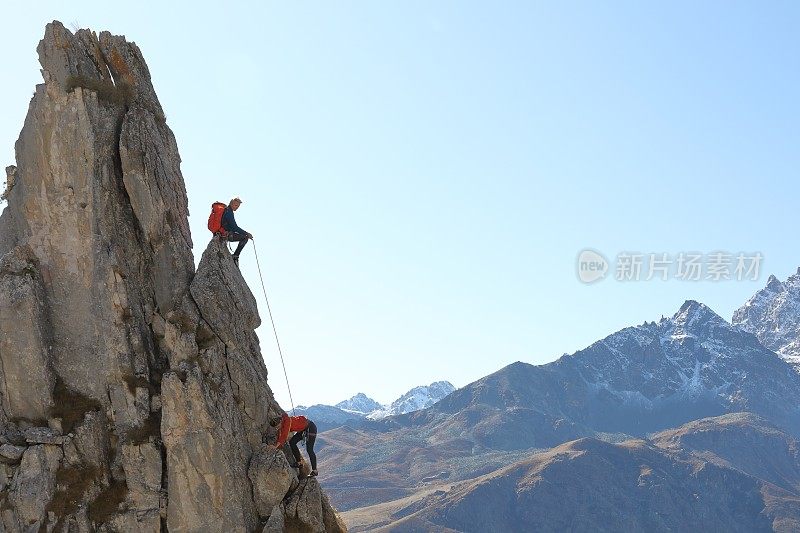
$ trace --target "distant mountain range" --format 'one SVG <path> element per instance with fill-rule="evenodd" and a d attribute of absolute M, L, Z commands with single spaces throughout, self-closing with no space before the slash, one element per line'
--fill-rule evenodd
<path fill-rule="evenodd" d="M 339 428 L 320 435 L 323 483 L 354 532 L 379 527 L 386 531 L 446 530 L 461 531 L 596 530 L 599 523 L 608 530 L 655 531 L 702 529 L 739 531 L 798 530 L 800 511 L 800 474 L 796 438 L 800 433 L 800 374 L 794 370 L 789 352 L 798 340 L 795 309 L 800 308 L 800 291 L 794 291 L 800 273 L 779 286 L 774 279 L 734 316 L 734 326 L 697 301 L 688 301 L 671 317 L 621 330 L 579 351 L 542 366 L 517 362 L 456 391 L 429 408 L 376 420 L 369 426 Z M 779 355 L 762 342 L 783 350 Z"/>
<path fill-rule="evenodd" d="M 389 405 L 384 405 L 370 398 L 363 393 L 359 393 L 349 399 L 338 403 L 334 406 L 319 404 L 307 407 L 298 405 L 295 409 L 295 414 L 304 415 L 313 420 L 322 431 L 347 424 L 356 427 L 368 426 L 370 421 L 379 420 L 391 416 L 405 414 L 430 407 L 454 391 L 455 387 L 447 381 L 438 381 L 426 386 L 418 386 L 411 389 Z"/>
<path fill-rule="evenodd" d="M 517 531 L 642 531 L 651 532 L 684 531 L 800 531 L 800 462 L 797 455 L 798 441 L 760 418 L 744 412 L 692 422 L 651 436 L 649 440 L 633 439 L 616 444 L 593 438 L 578 439 L 529 456 L 484 475 L 456 483 L 422 486 L 405 498 L 343 514 L 351 531 L 366 531 L 380 525 L 383 532 L 434 531 L 494 532 Z"/>
<path fill-rule="evenodd" d="M 374 420 L 385 418 L 389 416 L 400 415 L 414 412 L 419 410 L 428 408 L 444 398 L 455 390 L 455 387 L 450 383 L 446 381 L 439 381 L 426 386 L 421 386 L 415 387 L 387 406 L 375 410 L 367 414 L 367 418 Z"/>

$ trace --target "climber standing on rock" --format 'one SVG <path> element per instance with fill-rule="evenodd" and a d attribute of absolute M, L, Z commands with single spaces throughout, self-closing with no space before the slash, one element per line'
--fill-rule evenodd
<path fill-rule="evenodd" d="M 302 463 L 302 456 L 297 445 L 301 440 L 305 439 L 306 443 L 305 447 L 309 456 L 311 464 L 310 476 L 318 476 L 316 455 L 314 451 L 314 445 L 317 433 L 317 428 L 313 421 L 309 420 L 304 416 L 298 416 L 290 417 L 284 413 L 281 418 L 278 438 L 276 446 L 281 449 L 286 442 L 290 432 L 296 432 L 289 441 L 292 453 L 295 459 L 298 464 Z"/>
<path fill-rule="evenodd" d="M 221 224 L 222 228 L 225 232 L 225 238 L 231 242 L 240 242 L 233 254 L 233 260 L 238 267 L 239 255 L 249 239 L 253 239 L 252 235 L 237 225 L 234 215 L 234 212 L 241 206 L 242 202 L 238 197 L 231 199 L 229 204 L 225 209 L 222 218 Z"/>

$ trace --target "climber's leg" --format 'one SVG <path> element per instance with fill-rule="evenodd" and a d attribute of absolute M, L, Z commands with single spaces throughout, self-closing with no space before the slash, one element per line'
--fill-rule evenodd
<path fill-rule="evenodd" d="M 296 462 L 299 463 L 302 461 L 302 456 L 300 452 L 298 447 L 298 443 L 302 440 L 302 432 L 296 432 L 292 437 L 289 442 L 291 450 Z"/>
<path fill-rule="evenodd" d="M 314 445 L 317 433 L 317 427 L 313 422 L 309 421 L 309 424 L 307 429 L 306 444 L 306 449 L 308 453 L 310 459 L 312 471 L 312 475 L 316 475 L 317 471 L 317 460 L 316 455 L 314 451 Z"/>
<path fill-rule="evenodd" d="M 233 254 L 233 258 L 238 258 L 242 250 L 247 243 L 248 239 L 248 235 L 235 232 L 231 232 L 227 234 L 226 239 L 231 242 L 237 242 L 239 243 L 236 249 Z"/>

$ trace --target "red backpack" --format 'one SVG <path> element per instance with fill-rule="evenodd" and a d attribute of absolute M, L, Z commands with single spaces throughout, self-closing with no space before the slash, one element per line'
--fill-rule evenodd
<path fill-rule="evenodd" d="M 226 204 L 219 202 L 214 202 L 212 205 L 212 210 L 208 220 L 208 229 L 215 234 L 219 233 L 223 238 L 227 233 L 222 227 L 222 219 L 224 211 L 227 207 Z"/>

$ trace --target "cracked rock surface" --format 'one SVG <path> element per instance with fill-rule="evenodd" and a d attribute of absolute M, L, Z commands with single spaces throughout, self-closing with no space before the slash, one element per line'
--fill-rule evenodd
<path fill-rule="evenodd" d="M 188 205 L 176 140 L 166 121 L 140 49 L 122 36 L 78 30 L 74 35 L 58 22 L 48 24 L 38 49 L 44 83 L 37 86 L 16 148 L 16 162 L 7 171 L 6 206 L 0 217 L 0 531 L 259 531 L 280 521 L 290 531 L 341 531 L 346 530 L 315 480 L 299 480 L 282 453 L 264 443 L 274 443 L 276 431 L 269 423 L 284 413 L 271 392 L 255 329 L 260 323 L 256 301 L 222 243 L 212 239 L 195 271 L 188 220 Z"/>

